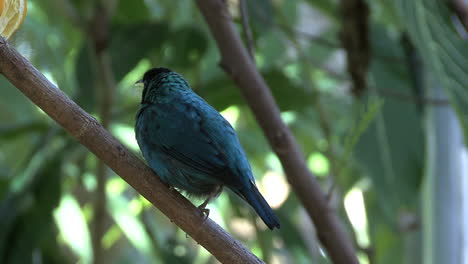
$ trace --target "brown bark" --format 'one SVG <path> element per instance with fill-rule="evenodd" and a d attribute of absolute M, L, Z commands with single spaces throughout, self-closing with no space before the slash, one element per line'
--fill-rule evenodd
<path fill-rule="evenodd" d="M 109 7 L 99 4 L 96 8 L 94 17 L 91 28 L 87 30 L 90 41 L 91 40 L 94 53 L 94 59 L 96 71 L 94 82 L 98 88 L 96 92 L 99 104 L 99 114 L 102 127 L 107 130 L 110 126 L 112 121 L 112 111 L 114 99 L 116 95 L 116 84 L 111 67 L 111 59 L 108 53 L 108 49 L 110 37 L 110 31 L 109 26 L 112 15 Z M 106 188 L 108 173 L 108 168 L 102 160 L 98 160 L 96 168 L 96 175 L 97 185 L 94 194 L 94 215 L 92 225 L 93 229 L 92 238 L 93 254 L 94 256 L 93 263 L 98 264 L 105 263 L 105 252 L 101 242 L 109 225 L 110 221 L 107 211 L 107 201 Z"/>

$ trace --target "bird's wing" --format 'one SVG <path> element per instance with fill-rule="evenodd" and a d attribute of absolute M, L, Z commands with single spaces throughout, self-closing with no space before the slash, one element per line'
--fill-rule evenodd
<path fill-rule="evenodd" d="M 216 177 L 222 177 L 227 174 L 224 172 L 229 169 L 229 161 L 224 149 L 218 144 L 222 141 L 221 134 L 226 134 L 224 139 L 228 141 L 230 140 L 231 127 L 225 128 L 223 123 L 218 123 L 222 120 L 217 120 L 215 114 L 211 113 L 214 109 L 202 109 L 208 105 L 206 103 L 199 105 L 198 100 L 194 101 L 178 100 L 168 104 L 148 105 L 140 117 L 148 120 L 145 121 L 151 134 L 147 139 L 149 143 L 170 157 L 201 174 L 212 177 L 214 181 Z M 224 182 L 224 179 L 219 179 L 220 183 Z"/>

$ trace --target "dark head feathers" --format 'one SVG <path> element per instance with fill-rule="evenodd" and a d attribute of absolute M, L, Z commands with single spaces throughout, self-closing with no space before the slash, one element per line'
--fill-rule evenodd
<path fill-rule="evenodd" d="M 167 73 L 172 72 L 171 70 L 166 68 L 160 67 L 158 68 L 153 68 L 149 70 L 145 73 L 141 82 L 147 83 L 151 81 L 151 80 L 157 76 L 162 73 Z"/>
<path fill-rule="evenodd" d="M 173 72 L 169 69 L 161 67 L 158 68 L 153 68 L 147 71 L 144 75 L 142 79 L 137 82 L 138 83 L 143 83 L 144 87 L 142 95 L 142 104 L 147 103 L 152 100 L 150 100 L 149 98 L 145 98 L 147 97 L 148 90 L 150 90 L 150 84 L 152 80 L 157 78 L 159 74 L 165 74 Z M 153 87 L 157 89 L 157 85 Z"/>

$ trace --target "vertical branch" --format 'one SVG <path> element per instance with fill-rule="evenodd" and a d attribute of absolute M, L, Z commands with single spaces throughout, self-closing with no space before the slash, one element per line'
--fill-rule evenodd
<path fill-rule="evenodd" d="M 103 251 L 101 242 L 104 235 L 107 221 L 107 210 L 106 206 L 107 202 L 106 189 L 106 185 L 108 173 L 108 167 L 100 160 L 98 160 L 96 171 L 97 186 L 95 191 L 94 204 L 93 239 L 94 263 L 98 264 L 105 263 L 103 256 Z M 111 120 L 111 113 L 116 84 L 111 69 L 110 58 L 106 52 L 101 52 L 97 55 L 98 71 L 98 75 L 103 79 L 99 81 L 99 99 L 100 104 L 99 111 L 102 126 L 106 129 L 110 128 Z"/>
<path fill-rule="evenodd" d="M 91 23 L 92 27 L 88 32 L 93 45 L 97 72 L 97 80 L 96 81 L 98 89 L 97 94 L 99 106 L 98 111 L 102 126 L 108 130 L 111 124 L 112 108 L 116 87 L 115 79 L 112 72 L 111 63 L 111 59 L 107 52 L 107 48 L 109 44 L 109 27 L 112 5 L 108 0 L 105 4 L 98 4 L 95 11 L 94 21 Z M 108 222 L 107 207 L 106 185 L 108 174 L 108 167 L 99 159 L 96 169 L 97 186 L 95 191 L 94 200 L 94 211 L 92 239 L 94 258 L 94 263 L 97 264 L 105 263 L 104 254 L 101 242 L 106 230 L 106 223 Z"/>
<path fill-rule="evenodd" d="M 347 61 L 347 68 L 353 83 L 352 88 L 352 92 L 354 96 L 358 97 L 364 93 L 367 89 L 367 73 L 371 56 L 369 40 L 368 28 L 369 8 L 366 1 L 362 0 L 344 0 L 341 4 L 342 25 L 341 36 L 341 41 L 343 46 L 346 51 Z"/>
<path fill-rule="evenodd" d="M 278 156 L 281 162 L 289 182 L 296 192 L 299 198 L 316 226 L 318 237 L 334 263 L 352 264 L 358 263 L 352 243 L 342 226 L 335 212 L 330 208 L 325 196 L 314 176 L 308 168 L 298 145 L 290 131 L 281 118 L 279 109 L 266 83 L 250 59 L 248 53 L 236 31 L 235 27 L 228 12 L 225 2 L 221 0 L 198 0 L 197 4 L 207 23 L 218 45 L 221 55 L 221 60 L 220 64 L 237 84 L 263 130 L 273 149 Z"/>

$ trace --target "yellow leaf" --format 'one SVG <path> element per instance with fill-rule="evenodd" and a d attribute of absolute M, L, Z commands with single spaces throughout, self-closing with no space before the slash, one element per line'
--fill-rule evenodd
<path fill-rule="evenodd" d="M 4 37 L 8 39 L 22 24 L 25 18 L 27 11 L 27 0 L 0 0 L 0 34 Z"/>
<path fill-rule="evenodd" d="M 0 0 L 0 16 L 1 16 L 4 9 L 5 3 L 5 1 L 4 0 Z"/>

